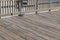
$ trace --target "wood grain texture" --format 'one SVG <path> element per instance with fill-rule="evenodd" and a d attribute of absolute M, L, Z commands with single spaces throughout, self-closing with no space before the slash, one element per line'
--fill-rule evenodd
<path fill-rule="evenodd" d="M 38 15 L 27 15 L 23 17 L 21 17 L 17 16 L 8 18 L 4 18 L 0 20 L 0 40 L 60 40 L 60 17 L 58 16 L 52 15 L 48 13 L 41 13 Z"/>

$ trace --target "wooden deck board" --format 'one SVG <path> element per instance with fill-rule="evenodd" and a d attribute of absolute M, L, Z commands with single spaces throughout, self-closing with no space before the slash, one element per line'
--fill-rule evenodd
<path fill-rule="evenodd" d="M 5 18 L 1 19 L 0 26 L 0 40 L 60 40 L 60 21 L 59 17 L 45 13 L 45 15 L 43 12 L 42 14 L 36 15 L 29 15 L 22 17 L 17 16 L 8 18 Z"/>

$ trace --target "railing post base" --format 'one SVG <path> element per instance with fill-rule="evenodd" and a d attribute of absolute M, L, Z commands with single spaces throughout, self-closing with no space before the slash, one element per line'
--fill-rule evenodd
<path fill-rule="evenodd" d="M 10 14 L 13 15 L 13 13 Z"/>
<path fill-rule="evenodd" d="M 37 10 L 36 12 L 36 16 L 38 14 Z"/>
<path fill-rule="evenodd" d="M 22 16 L 20 17 L 24 16 L 24 14 L 20 14 L 17 16 Z"/>
<path fill-rule="evenodd" d="M 51 12 L 51 9 L 49 9 L 49 12 Z"/>
<path fill-rule="evenodd" d="M 49 11 L 49 13 L 53 15 L 51 12 L 51 9 L 47 10 Z"/>

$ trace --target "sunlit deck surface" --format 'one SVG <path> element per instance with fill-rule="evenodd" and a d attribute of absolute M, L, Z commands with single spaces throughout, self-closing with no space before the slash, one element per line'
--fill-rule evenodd
<path fill-rule="evenodd" d="M 3 18 L 0 20 L 1 21 L 0 24 L 0 40 L 60 40 L 60 17 L 55 15 L 56 14 L 42 13 L 38 14 L 40 15 L 26 15 L 22 17 L 16 16 L 15 17 Z M 55 11 L 55 13 L 56 13 L 56 12 Z"/>

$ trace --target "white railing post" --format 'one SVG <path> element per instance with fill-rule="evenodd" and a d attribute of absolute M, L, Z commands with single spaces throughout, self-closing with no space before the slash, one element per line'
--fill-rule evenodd
<path fill-rule="evenodd" d="M 49 11 L 51 14 L 51 0 L 49 0 Z"/>
<path fill-rule="evenodd" d="M 38 14 L 38 10 L 37 12 L 38 8 L 38 0 L 36 0 L 36 14 Z"/>
<path fill-rule="evenodd" d="M 23 16 L 23 14 L 21 12 L 22 9 L 21 2 L 19 2 L 19 12 L 18 16 Z"/>

